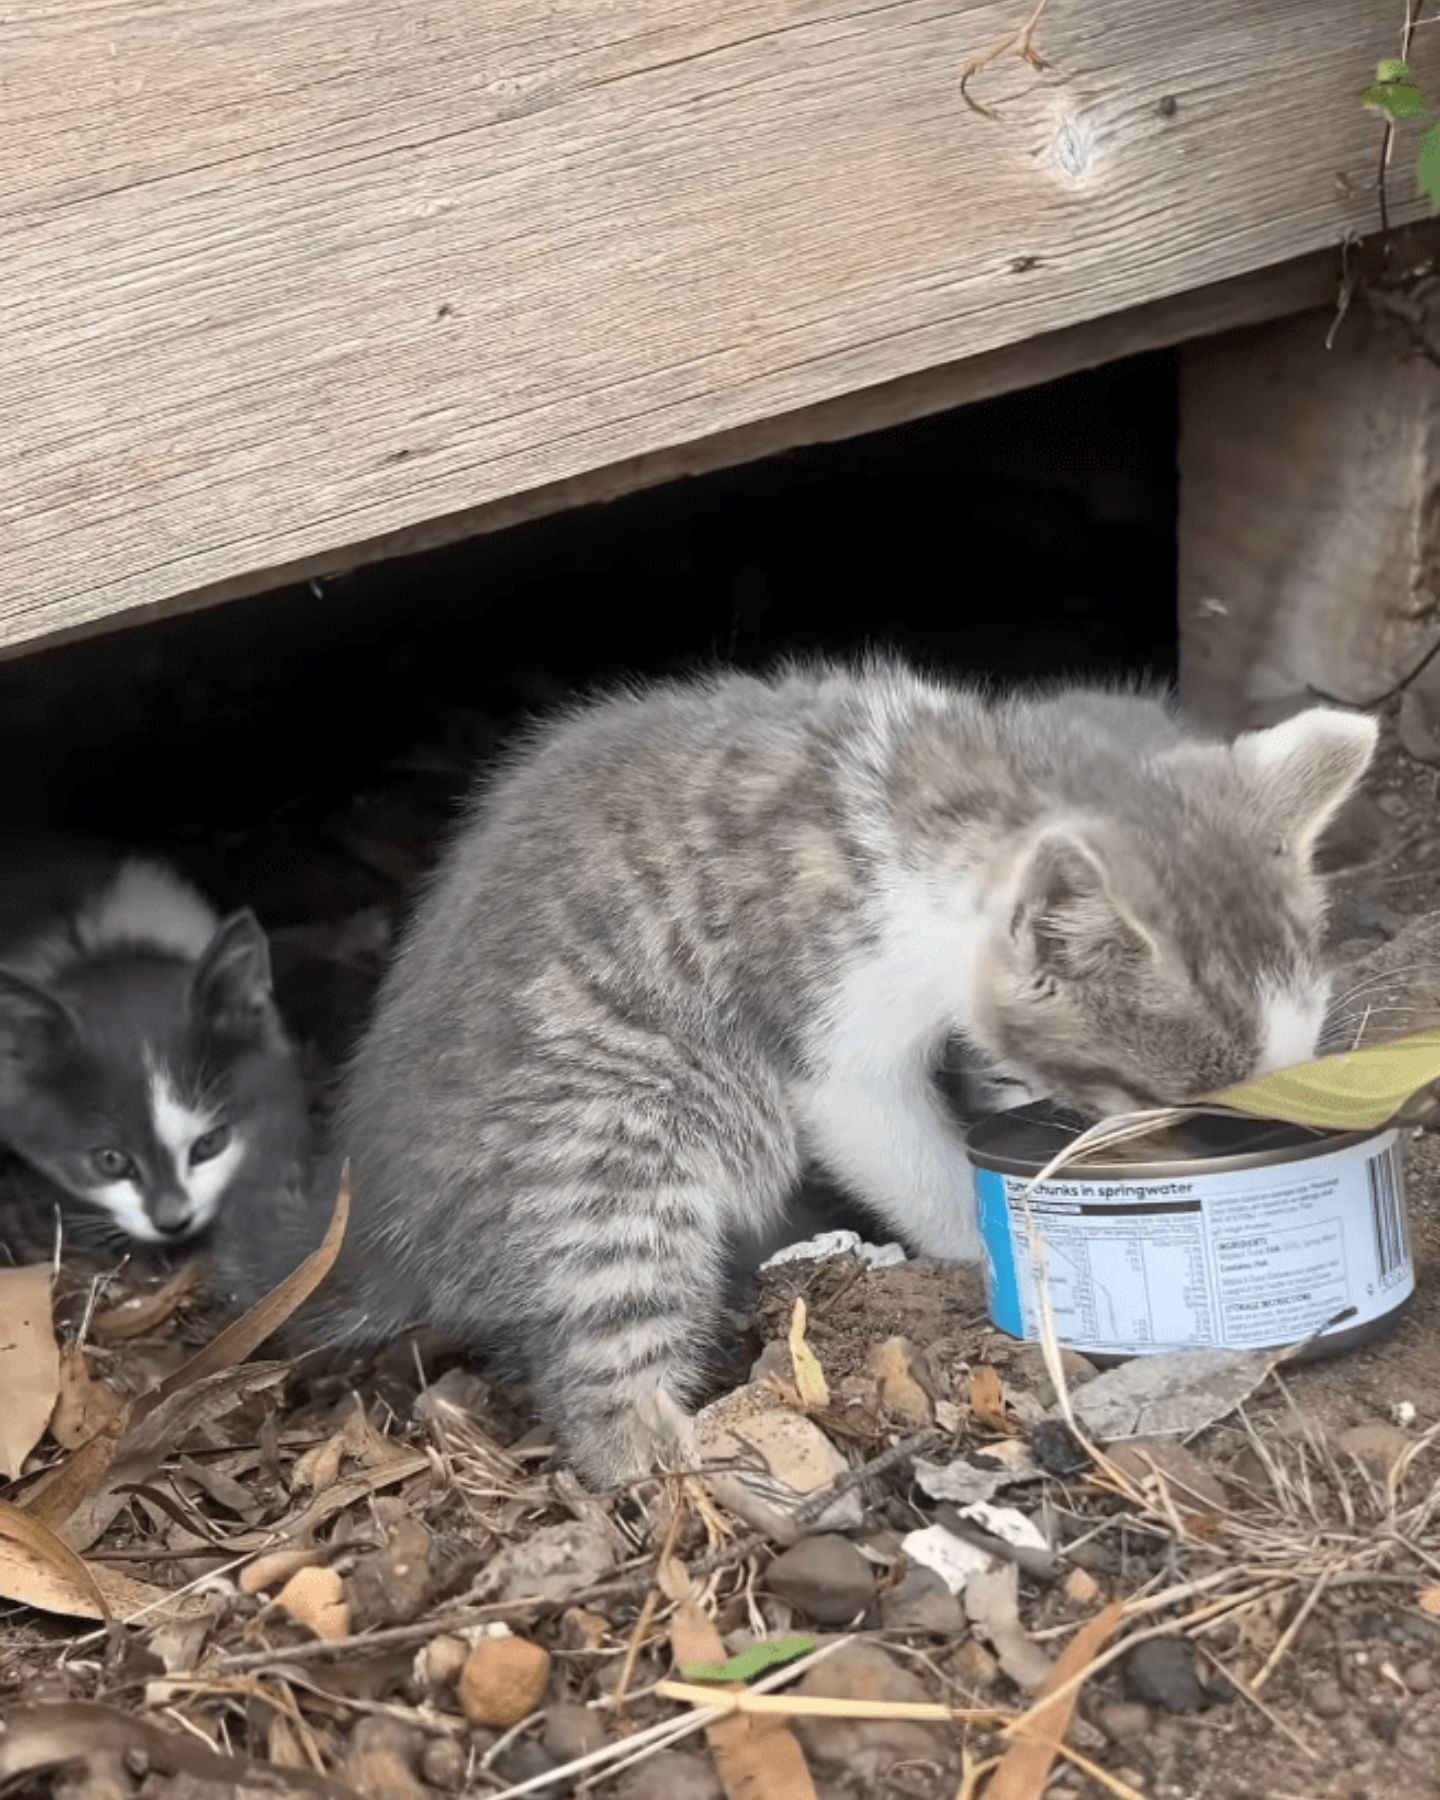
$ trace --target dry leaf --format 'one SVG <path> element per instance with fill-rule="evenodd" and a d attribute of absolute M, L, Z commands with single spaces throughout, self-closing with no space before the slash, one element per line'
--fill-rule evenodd
<path fill-rule="evenodd" d="M 989 1365 L 981 1365 L 974 1370 L 970 1384 L 969 1401 L 971 1410 L 978 1422 L 990 1430 L 1003 1434 L 1010 1434 L 1015 1429 L 1007 1414 L 1003 1382 L 997 1370 Z"/>
<path fill-rule="evenodd" d="M 1064 1687 L 1090 1666 L 1118 1628 L 1123 1616 L 1123 1604 L 1116 1602 L 1086 1623 L 1061 1655 L 1022 1726 L 1012 1727 L 1012 1741 L 985 1791 L 985 1800 L 1042 1800 L 1059 1747 L 1067 1735 L 1082 1683 L 1077 1682 L 1048 1703 L 1045 1694 Z"/>
<path fill-rule="evenodd" d="M 241 1570 L 237 1578 L 237 1584 L 242 1594 L 253 1595 L 284 1584 L 299 1571 L 313 1565 L 321 1559 L 322 1551 L 317 1548 L 304 1549 L 282 1549 L 258 1556 L 254 1561 Z"/>
<path fill-rule="evenodd" d="M 6 1713 L 4 1734 L 0 1738 L 0 1781 L 11 1782 L 22 1776 L 34 1776 L 107 1755 L 138 1755 L 155 1776 L 187 1775 L 219 1794 L 275 1793 L 276 1784 L 269 1766 L 247 1758 L 221 1755 L 188 1733 L 167 1731 L 143 1719 L 98 1703 L 67 1702 L 15 1708 Z M 285 1771 L 286 1790 L 338 1800 L 361 1800 L 353 1788 L 308 1770 L 292 1769 Z"/>
<path fill-rule="evenodd" d="M 1075 1605 L 1088 1606 L 1099 1598 L 1101 1590 L 1099 1584 L 1087 1570 L 1077 1567 L 1070 1570 L 1063 1584 L 1064 1593 Z"/>
<path fill-rule="evenodd" d="M 793 1543 L 805 1531 L 856 1529 L 864 1519 L 859 1496 L 854 1491 L 838 1496 L 822 1518 L 797 1526 L 794 1512 L 819 1491 L 848 1473 L 849 1465 L 812 1420 L 782 1404 L 765 1386 L 748 1385 L 707 1405 L 695 1418 L 695 1444 L 701 1459 L 703 1484 L 713 1498 L 751 1526 L 783 1544 Z M 733 1465 L 722 1468 L 702 1466 L 712 1464 Z"/>
<path fill-rule="evenodd" d="M 803 1297 L 796 1296 L 789 1335 L 789 1346 L 795 1384 L 803 1406 L 808 1410 L 822 1409 L 830 1405 L 830 1395 L 821 1364 L 806 1340 L 807 1309 Z"/>
<path fill-rule="evenodd" d="M 115 1392 L 92 1376 L 82 1348 L 70 1345 L 60 1353 L 58 1396 L 49 1426 L 50 1436 L 64 1450 L 74 1450 L 97 1434 L 115 1429 L 125 1409 L 125 1403 Z"/>
<path fill-rule="evenodd" d="M 799 1740 L 784 1719 L 734 1715 L 712 1723 L 705 1732 L 727 1800 L 816 1800 L 816 1793 Z M 724 1664 L 727 1652 L 717 1630 L 692 1597 L 680 1600 L 671 1627 L 672 1654 L 678 1667 Z M 733 1690 L 729 1685 L 716 1688 L 717 1695 Z"/>
<path fill-rule="evenodd" d="M 55 1529 L 67 1525 L 83 1503 L 96 1496 L 116 1458 L 123 1426 L 139 1427 L 165 1402 L 184 1390 L 243 1362 L 304 1303 L 330 1272 L 341 1246 L 349 1214 L 348 1171 L 342 1180 L 330 1222 L 321 1245 L 297 1270 L 147 1395 L 137 1399 L 112 1431 L 103 1431 L 74 1452 L 31 1495 L 28 1510 Z M 91 1543 L 108 1520 L 97 1524 L 100 1508 L 68 1532 L 81 1544 Z"/>
<path fill-rule="evenodd" d="M 127 1618 L 145 1610 L 158 1620 L 162 1616 L 193 1615 L 204 1605 L 197 1595 L 174 1595 L 99 1565 L 89 1564 L 44 1524 L 12 1504 L 0 1500 L 0 1592 L 6 1599 L 60 1616 L 87 1619 Z"/>
<path fill-rule="evenodd" d="M 1189 1436 L 1222 1419 L 1247 1399 L 1284 1357 L 1271 1352 L 1221 1349 L 1191 1349 L 1138 1357 L 1101 1373 L 1077 1391 L 1070 1402 L 1082 1428 L 1102 1442 L 1142 1436 Z"/>
<path fill-rule="evenodd" d="M 180 1304 L 194 1292 L 198 1281 L 199 1263 L 183 1264 L 161 1287 L 124 1300 L 112 1308 L 97 1313 L 91 1324 L 91 1332 L 97 1342 L 106 1345 L 127 1341 L 154 1333 L 173 1316 Z"/>
<path fill-rule="evenodd" d="M 350 1636 L 350 1615 L 342 1579 L 338 1572 L 330 1568 L 311 1566 L 300 1569 L 290 1577 L 273 1603 L 297 1623 L 312 1631 L 316 1637 L 331 1642 Z"/>
<path fill-rule="evenodd" d="M 990 1642 L 1006 1674 L 1027 1694 L 1042 1689 L 1051 1679 L 1054 1666 L 1050 1658 L 1023 1628 L 1018 1615 L 1018 1567 L 1012 1563 L 1004 1563 L 972 1576 L 963 1589 L 963 1602 L 968 1617 L 979 1633 Z"/>
<path fill-rule="evenodd" d="M 55 1405 L 59 1387 L 59 1352 L 52 1325 L 52 1272 L 49 1264 L 0 1269 L 0 1432 L 0 1477 L 13 1481 L 45 1431 Z"/>
<path fill-rule="evenodd" d="M 867 1365 L 868 1371 L 876 1380 L 881 1404 L 886 1411 L 917 1427 L 927 1426 L 934 1422 L 934 1408 L 931 1393 L 916 1371 L 920 1355 L 904 1337 L 891 1337 L 872 1350 Z"/>

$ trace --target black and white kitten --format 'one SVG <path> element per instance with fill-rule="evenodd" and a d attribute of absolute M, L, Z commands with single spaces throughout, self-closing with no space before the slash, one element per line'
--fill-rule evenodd
<path fill-rule="evenodd" d="M 19 1258 L 49 1253 L 59 1228 L 68 1246 L 95 1250 L 179 1242 L 198 1237 L 220 1213 L 281 1183 L 302 1180 L 307 1126 L 298 1064 L 273 1001 L 268 942 L 248 910 L 221 920 L 199 894 L 167 867 L 151 861 L 78 859 L 55 874 L 13 858 L 0 915 L 0 1256 Z"/>

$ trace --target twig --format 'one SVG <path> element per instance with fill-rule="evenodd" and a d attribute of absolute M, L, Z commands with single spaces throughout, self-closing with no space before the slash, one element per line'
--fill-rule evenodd
<path fill-rule="evenodd" d="M 976 100 L 969 92 L 969 84 L 974 77 L 1013 49 L 1035 70 L 1045 71 L 1053 67 L 1034 47 L 1034 36 L 1051 0 L 1038 0 L 1032 12 L 1021 25 L 985 50 L 966 62 L 960 78 L 960 94 L 971 110 L 991 120 L 999 120 L 1000 114 L 992 108 Z"/>
<path fill-rule="evenodd" d="M 1327 1568 L 1313 1584 L 1310 1591 L 1250 1684 L 1252 1692 L 1257 1695 L 1277 1668 L 1330 1583 L 1333 1571 Z"/>
<path fill-rule="evenodd" d="M 1358 701 L 1329 693 L 1313 684 L 1307 684 L 1308 691 L 1316 698 L 1328 703 L 1360 711 L 1374 710 L 1397 697 L 1419 678 L 1440 653 L 1440 638 L 1437 638 L 1414 667 L 1389 688 L 1374 698 Z M 1440 367 L 1440 352 L 1436 352 L 1437 367 Z"/>

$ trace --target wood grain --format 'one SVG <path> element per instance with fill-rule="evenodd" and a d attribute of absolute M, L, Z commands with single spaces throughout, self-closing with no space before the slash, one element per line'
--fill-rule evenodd
<path fill-rule="evenodd" d="M 523 0 L 15 0 L 6 12 L 0 68 L 0 396 L 9 456 L 0 517 L 0 644 L 33 640 L 296 562 L 1277 263 L 1373 227 L 1376 126 L 1355 100 L 1368 68 L 1394 49 L 1395 21 L 1371 0 L 1218 0 L 1190 9 L 1148 0 L 1052 0 L 1040 38 L 1050 74 L 1002 60 L 975 82 L 998 122 L 967 109 L 957 89 L 965 59 L 1013 27 L 1029 0 Z M 1440 43 L 1423 31 L 1417 59 L 1433 81 Z M 1403 176 L 1393 184 L 1397 219 L 1417 212 Z"/>

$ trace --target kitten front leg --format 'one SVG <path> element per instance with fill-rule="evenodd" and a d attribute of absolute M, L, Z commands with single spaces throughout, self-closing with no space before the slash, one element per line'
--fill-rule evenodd
<path fill-rule="evenodd" d="M 977 1261 L 981 1253 L 974 1177 L 959 1128 L 948 1118 L 925 1063 L 916 1057 L 887 1068 L 873 1065 L 836 1069 L 796 1090 L 794 1099 L 804 1143 L 830 1173 L 924 1255 L 965 1262 Z"/>

